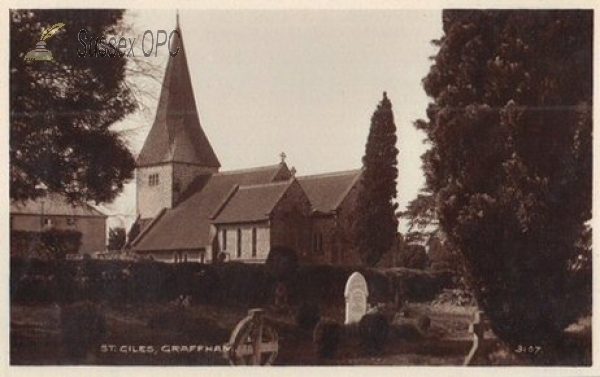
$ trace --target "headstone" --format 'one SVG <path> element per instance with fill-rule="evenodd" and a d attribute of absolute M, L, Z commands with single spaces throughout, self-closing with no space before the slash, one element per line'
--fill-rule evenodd
<path fill-rule="evenodd" d="M 272 365 L 276 358 L 279 350 L 278 335 L 274 328 L 264 322 L 264 310 L 260 309 L 252 309 L 248 311 L 248 316 L 241 320 L 231 334 L 230 340 L 226 347 L 227 351 L 225 355 L 229 360 L 232 365 Z"/>
<path fill-rule="evenodd" d="M 346 306 L 345 317 L 345 324 L 350 324 L 359 322 L 365 314 L 367 310 L 368 289 L 366 280 L 362 274 L 358 272 L 354 272 L 349 278 L 346 284 L 345 291 L 344 293 Z"/>
<path fill-rule="evenodd" d="M 471 349 L 469 353 L 462 364 L 466 366 L 474 364 L 477 358 L 480 358 L 482 355 L 482 347 L 484 339 L 485 332 L 487 329 L 487 318 L 484 312 L 480 311 L 474 312 L 474 317 L 473 321 L 470 325 L 469 329 L 469 333 L 473 335 L 473 344 Z"/>

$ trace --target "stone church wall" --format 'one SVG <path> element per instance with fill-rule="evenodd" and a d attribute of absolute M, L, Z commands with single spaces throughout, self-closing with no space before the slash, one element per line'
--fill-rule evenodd
<path fill-rule="evenodd" d="M 163 208 L 171 208 L 172 200 L 172 185 L 173 169 L 171 164 L 165 164 L 152 166 L 140 167 L 136 171 L 137 194 L 137 203 L 138 213 L 142 219 L 152 218 Z M 150 186 L 150 176 L 153 174 L 158 174 L 159 180 L 157 185 Z"/>
<path fill-rule="evenodd" d="M 228 261 L 240 261 L 254 263 L 263 263 L 266 259 L 270 250 L 270 233 L 267 222 L 260 223 L 238 224 L 223 224 L 218 226 L 218 237 L 219 249 L 228 254 Z M 256 255 L 252 254 L 253 232 L 255 228 L 256 236 Z M 226 242 L 224 243 L 223 238 L 225 234 Z M 238 246 L 241 248 L 238 253 Z M 238 241 L 238 236 L 242 237 Z"/>
<path fill-rule="evenodd" d="M 271 246 L 284 246 L 289 247 L 297 251 L 300 261 L 306 261 L 310 259 L 310 251 L 311 221 L 310 216 L 311 206 L 309 201 L 298 182 L 294 182 L 276 207 L 272 213 L 271 222 Z"/>

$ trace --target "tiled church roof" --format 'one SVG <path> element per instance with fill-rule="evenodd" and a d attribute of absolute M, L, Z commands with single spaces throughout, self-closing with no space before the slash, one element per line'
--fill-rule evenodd
<path fill-rule="evenodd" d="M 196 188 L 195 192 L 188 193 L 187 197 L 173 209 L 169 209 L 164 212 L 159 220 L 150 225 L 148 229 L 133 242 L 134 249 L 140 251 L 199 249 L 204 248 L 211 243 L 210 231 L 211 217 L 236 185 L 242 186 L 247 185 L 267 184 L 277 179 L 286 180 L 292 177 L 285 163 L 260 168 L 226 172 L 198 178 L 191 186 Z"/>
<path fill-rule="evenodd" d="M 355 184 L 360 178 L 361 174 L 361 170 L 353 170 L 348 171 L 322 174 L 298 177 L 298 181 L 308 197 L 311 203 L 314 212 L 319 212 L 327 214 L 336 210 Z"/>
<path fill-rule="evenodd" d="M 281 182 L 246 186 L 239 186 L 231 196 L 213 221 L 214 224 L 241 223 L 268 220 L 272 211 L 288 189 L 293 180 Z"/>
<path fill-rule="evenodd" d="M 145 166 L 169 162 L 183 162 L 205 167 L 220 167 L 220 163 L 213 150 L 200 124 L 197 110 L 185 51 L 182 39 L 173 34 L 173 44 L 171 48 L 174 52 L 178 46 L 181 51 L 174 57 L 169 57 L 154 123 L 137 161 L 137 166 Z M 177 30 L 182 31 L 178 24 Z"/>

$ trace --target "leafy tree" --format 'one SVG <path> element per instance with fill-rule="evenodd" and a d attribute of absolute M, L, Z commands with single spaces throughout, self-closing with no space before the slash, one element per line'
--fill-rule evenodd
<path fill-rule="evenodd" d="M 424 244 L 428 243 L 429 239 L 435 235 L 439 229 L 434 195 L 429 192 L 423 191 L 407 205 L 406 211 L 400 212 L 397 215 L 408 220 L 408 226 L 406 238 L 409 243 L 415 242 Z"/>
<path fill-rule="evenodd" d="M 135 161 L 124 143 L 110 126 L 135 110 L 136 102 L 125 81 L 127 57 L 81 57 L 76 53 L 84 48 L 78 41 L 79 30 L 86 29 L 88 47 L 92 37 L 123 34 L 123 10 L 10 10 L 10 197 L 17 200 L 34 199 L 42 194 L 35 186 L 44 182 L 49 191 L 64 194 L 70 202 L 93 200 L 97 202 L 111 201 L 122 189 L 124 182 L 133 177 Z M 45 29 L 59 22 L 66 24 L 48 40 L 46 48 L 52 52 L 55 61 L 24 61 L 24 56 L 35 47 Z"/>
<path fill-rule="evenodd" d="M 274 277 L 277 280 L 289 280 L 293 278 L 298 269 L 299 265 L 298 256 L 296 251 L 288 247 L 282 246 L 273 246 L 270 251 L 265 262 L 266 268 L 270 276 Z"/>
<path fill-rule="evenodd" d="M 444 239 L 443 232 L 439 230 L 429 238 L 426 245 L 428 252 L 428 257 L 431 264 L 430 266 L 433 271 L 445 270 L 443 271 L 452 271 L 453 275 L 457 275 L 457 277 L 462 277 L 465 273 L 462 255 L 448 242 Z"/>
<path fill-rule="evenodd" d="M 496 335 L 512 344 L 538 344 L 556 339 L 564 328 L 584 312 L 586 304 L 576 292 L 591 292 L 589 274 L 581 280 L 582 269 L 574 268 L 574 260 L 579 259 L 585 224 L 591 217 L 592 179 L 592 52 L 593 16 L 591 11 L 478 11 L 455 10 L 443 12 L 444 37 L 438 42 L 440 48 L 423 86 L 433 102 L 428 109 L 428 120 L 417 121 L 417 127 L 425 131 L 432 147 L 424 156 L 427 187 L 436 195 L 440 225 L 449 242 L 459 250 L 466 260 L 470 283 L 480 305 L 488 314 Z"/>
<path fill-rule="evenodd" d="M 396 129 L 391 103 L 384 91 L 383 97 L 372 117 L 370 130 L 363 159 L 363 173 L 358 193 L 353 226 L 354 230 L 356 248 L 364 264 L 371 266 L 376 265 L 383 255 L 391 249 L 396 239 L 398 221 L 395 215 L 397 204 L 393 202 L 397 195 L 397 186 L 396 182 L 398 174 L 397 164 Z"/>
<path fill-rule="evenodd" d="M 408 220 L 408 228 L 405 240 L 406 244 L 410 245 L 414 244 L 423 245 L 427 248 L 427 256 L 433 270 L 450 270 L 459 275 L 464 275 L 464 270 L 463 261 L 460 255 L 454 247 L 448 242 L 444 233 L 440 228 L 435 197 L 433 193 L 425 189 L 414 199 L 408 205 L 406 211 L 400 212 L 397 215 Z"/>
<path fill-rule="evenodd" d="M 114 251 L 117 250 L 121 250 L 125 246 L 126 240 L 126 232 L 125 228 L 119 227 L 114 228 L 109 229 L 108 250 Z"/>
<path fill-rule="evenodd" d="M 397 258 L 396 262 L 398 266 L 415 269 L 424 269 L 428 267 L 430 261 L 425 248 L 423 245 L 412 243 L 407 243 L 400 235 L 399 249 L 397 254 Z"/>

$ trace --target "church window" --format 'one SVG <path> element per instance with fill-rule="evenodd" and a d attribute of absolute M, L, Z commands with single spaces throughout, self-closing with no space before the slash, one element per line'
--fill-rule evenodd
<path fill-rule="evenodd" d="M 323 251 L 323 243 L 322 234 L 319 232 L 315 232 L 313 233 L 312 242 L 312 246 L 313 252 L 320 253 Z"/>
<path fill-rule="evenodd" d="M 155 186 L 159 184 L 159 174 L 157 173 L 153 174 L 150 174 L 149 177 L 149 181 L 148 181 L 149 186 Z"/>
<path fill-rule="evenodd" d="M 222 231 L 222 250 L 227 250 L 227 231 L 228 230 L 224 229 Z"/>
<path fill-rule="evenodd" d="M 237 250 L 236 248 L 238 258 L 241 258 L 242 254 L 242 233 L 241 229 L 238 228 L 237 231 Z"/>
<path fill-rule="evenodd" d="M 252 228 L 252 257 L 256 257 L 257 255 L 257 230 L 256 228 Z"/>
<path fill-rule="evenodd" d="M 323 237 L 321 233 L 319 233 L 318 238 L 318 250 L 319 252 L 323 252 Z"/>

